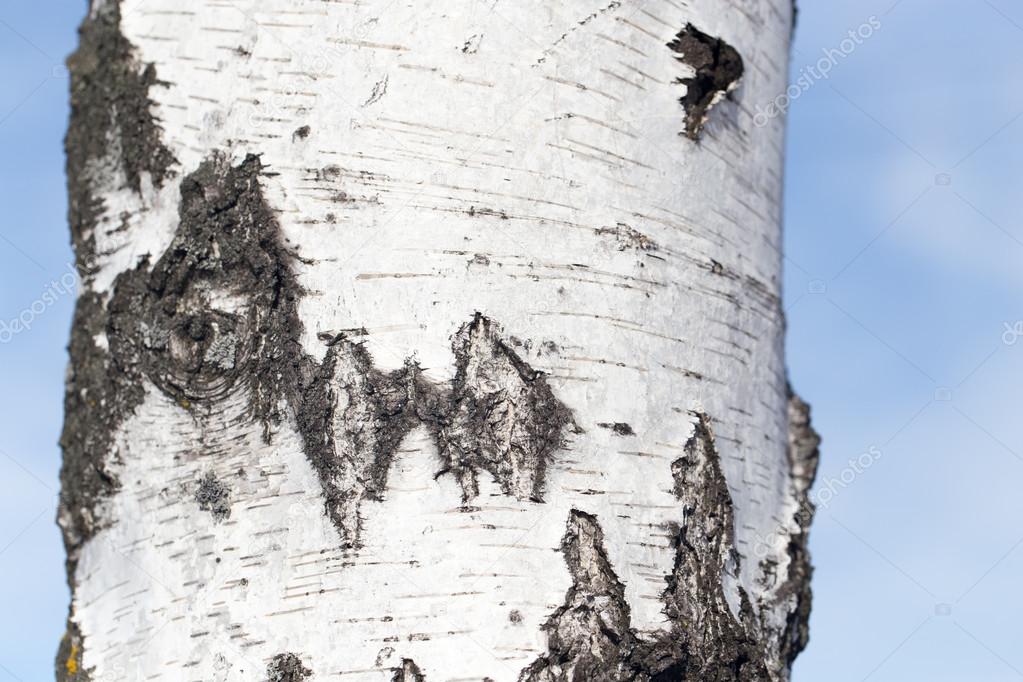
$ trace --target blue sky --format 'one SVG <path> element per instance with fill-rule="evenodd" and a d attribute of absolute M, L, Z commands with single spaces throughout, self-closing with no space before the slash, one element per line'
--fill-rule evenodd
<path fill-rule="evenodd" d="M 815 64 L 826 48 L 839 49 L 847 33 L 875 19 L 881 26 L 791 103 L 788 145 L 785 303 L 789 326 L 788 357 L 793 384 L 814 407 L 815 422 L 825 439 L 817 496 L 824 501 L 811 542 L 817 568 L 811 645 L 797 663 L 794 681 L 1006 681 L 1023 679 L 1016 614 L 1023 610 L 1023 593 L 1015 579 L 1023 573 L 1023 422 L 1017 415 L 1023 394 L 1023 228 L 1019 223 L 1023 178 L 1023 7 L 1009 0 L 803 0 L 792 70 Z M 30 330 L 7 338 L 0 326 L 0 357 L 5 387 L 0 398 L 0 583 L 0 681 L 48 679 L 66 608 L 62 548 L 54 522 L 65 351 L 72 301 L 60 281 L 70 263 L 61 144 L 67 113 L 64 56 L 72 49 L 84 2 L 14 0 L 0 7 L 0 272 L 0 322 L 7 322 L 37 302 Z"/>

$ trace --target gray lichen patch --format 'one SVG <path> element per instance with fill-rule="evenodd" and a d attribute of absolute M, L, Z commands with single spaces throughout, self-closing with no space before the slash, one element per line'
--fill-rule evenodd
<path fill-rule="evenodd" d="M 404 658 L 400 666 L 392 669 L 393 675 L 391 679 L 394 682 L 425 682 L 426 677 L 412 659 Z"/>
<path fill-rule="evenodd" d="M 658 249 L 657 243 L 647 235 L 624 223 L 619 222 L 613 227 L 604 227 L 596 230 L 597 235 L 605 235 L 613 237 L 618 251 L 623 251 L 631 249 L 641 251 L 654 251 Z"/>
<path fill-rule="evenodd" d="M 545 472 L 554 452 L 564 445 L 566 428 L 572 423 L 571 413 L 553 394 L 543 373 L 531 368 L 500 337 L 496 324 L 477 312 L 472 321 L 461 328 L 455 337 L 453 348 L 456 360 L 456 374 L 445 414 L 438 414 L 436 407 L 430 411 L 436 438 L 447 468 L 459 479 L 466 502 L 478 495 L 477 475 L 479 470 L 486 470 L 498 481 L 504 493 L 520 499 L 542 500 Z"/>
<path fill-rule="evenodd" d="M 268 665 L 266 670 L 267 682 L 302 682 L 312 676 L 312 671 L 304 666 L 299 656 L 290 652 L 275 655 Z"/>
<path fill-rule="evenodd" d="M 198 482 L 194 493 L 194 499 L 198 504 L 201 510 L 209 512 L 215 521 L 222 521 L 230 517 L 231 510 L 230 505 L 230 489 L 224 482 L 217 478 L 211 470 L 205 474 Z"/>
<path fill-rule="evenodd" d="M 695 74 L 680 78 L 676 82 L 686 86 L 686 94 L 679 100 L 686 114 L 684 135 L 696 141 L 707 119 L 708 113 L 717 102 L 735 88 L 744 72 L 743 59 L 736 49 L 719 38 L 713 37 L 699 30 L 691 24 L 687 24 L 667 46 L 678 55 L 676 59 L 691 68 Z"/>

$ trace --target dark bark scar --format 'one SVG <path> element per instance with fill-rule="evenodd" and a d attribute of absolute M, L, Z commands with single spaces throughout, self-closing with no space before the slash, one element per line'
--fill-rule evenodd
<path fill-rule="evenodd" d="M 678 55 L 676 59 L 696 71 L 692 76 L 678 78 L 676 82 L 686 86 L 686 93 L 679 100 L 686 114 L 684 135 L 693 140 L 697 140 L 707 120 L 709 112 L 717 102 L 736 87 L 744 71 L 743 59 L 736 49 L 722 40 L 704 33 L 691 24 L 687 24 L 667 46 Z"/>

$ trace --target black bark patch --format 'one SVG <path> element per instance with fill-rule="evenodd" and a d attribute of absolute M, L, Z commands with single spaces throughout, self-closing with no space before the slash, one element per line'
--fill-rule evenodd
<path fill-rule="evenodd" d="M 683 645 L 686 664 L 680 679 L 689 682 L 712 680 L 761 681 L 769 679 L 765 655 L 753 632 L 752 609 L 744 593 L 740 594 L 742 605 L 739 621 L 733 614 L 726 600 L 723 583 L 726 572 L 738 570 L 738 556 L 734 548 L 734 525 L 732 500 L 722 471 L 710 419 L 706 414 L 697 413 L 694 433 L 684 446 L 684 455 L 672 464 L 676 495 L 683 505 L 684 523 L 677 528 L 675 565 L 664 594 L 665 613 L 671 622 L 676 646 Z"/>
<path fill-rule="evenodd" d="M 143 386 L 121 372 L 114 358 L 95 343 L 95 338 L 105 332 L 108 321 L 107 311 L 100 294 L 85 290 L 80 296 L 76 304 L 69 346 L 70 361 L 66 383 L 64 406 L 65 417 L 60 440 L 63 456 L 60 475 L 61 485 L 58 513 L 58 524 L 62 531 L 67 558 L 66 565 L 69 582 L 73 575 L 80 547 L 106 524 L 96 513 L 98 503 L 118 489 L 119 483 L 108 466 L 108 461 L 116 461 L 117 453 L 113 451 L 113 436 L 118 426 L 141 403 L 144 393 Z"/>
<path fill-rule="evenodd" d="M 552 393 L 544 374 L 528 366 L 499 335 L 496 325 L 478 312 L 472 321 L 462 327 L 456 335 L 453 346 L 456 362 L 456 375 L 446 414 L 437 414 L 437 409 L 428 410 L 442 457 L 448 470 L 455 474 L 461 484 L 464 501 L 471 501 L 478 493 L 477 472 L 482 469 L 492 474 L 506 494 L 522 499 L 542 500 L 545 472 L 553 453 L 564 445 L 564 430 L 572 421 L 570 412 Z"/>
<path fill-rule="evenodd" d="M 398 447 L 414 427 L 424 424 L 436 441 L 442 462 L 440 474 L 453 473 L 461 484 L 465 504 L 478 494 L 477 474 L 481 469 L 492 474 L 506 494 L 540 501 L 546 468 L 555 451 L 564 444 L 564 430 L 571 421 L 570 411 L 554 397 L 542 372 L 532 369 L 500 338 L 495 324 L 479 313 L 455 335 L 456 377 L 451 387 L 427 381 L 411 359 L 401 369 L 386 373 L 376 369 L 368 351 L 342 334 L 332 339 L 325 359 L 304 389 L 296 419 L 309 457 L 323 485 L 327 513 L 339 530 L 345 547 L 357 547 L 360 542 L 362 500 L 383 500 L 389 470 Z"/>
<path fill-rule="evenodd" d="M 676 493 L 684 507 L 684 524 L 670 528 L 676 552 L 675 563 L 662 596 L 669 629 L 651 639 L 639 637 L 632 625 L 623 587 L 607 557 L 597 517 L 573 509 L 561 547 L 573 581 L 564 603 L 543 626 L 548 636 L 548 654 L 536 660 L 520 674 L 520 682 L 575 682 L 580 679 L 608 682 L 764 682 L 769 679 L 766 656 L 753 628 L 753 607 L 740 589 L 740 619 L 733 615 L 726 600 L 722 579 L 734 562 L 732 503 L 720 465 L 708 417 L 699 413 L 694 434 L 684 446 L 685 455 L 672 464 Z"/>
<path fill-rule="evenodd" d="M 218 522 L 229 518 L 231 513 L 230 502 L 230 491 L 227 485 L 222 481 L 211 471 L 206 473 L 199 481 L 194 494 L 194 498 L 201 510 L 210 512 L 214 520 Z"/>
<path fill-rule="evenodd" d="M 311 132 L 311 127 L 308 125 L 303 125 L 295 130 L 293 133 L 293 139 L 304 139 L 308 138 Z"/>
<path fill-rule="evenodd" d="M 710 110 L 719 99 L 734 88 L 744 72 L 743 59 L 737 50 L 719 38 L 712 37 L 699 30 L 691 24 L 687 24 L 667 46 L 680 56 L 675 58 L 695 70 L 695 75 L 688 77 L 680 78 L 675 81 L 687 87 L 686 94 L 679 100 L 686 114 L 684 134 L 692 140 L 697 140 Z"/>
<path fill-rule="evenodd" d="M 393 668 L 392 682 L 425 682 L 426 677 L 412 659 L 404 658 L 400 667 Z"/>
<path fill-rule="evenodd" d="M 565 603 L 554 612 L 543 626 L 548 642 L 548 653 L 530 664 L 520 675 L 519 682 L 573 682 L 577 681 L 610 682 L 644 679 L 631 662 L 639 642 L 631 625 L 630 609 L 625 598 L 625 589 L 612 567 L 605 551 L 603 532 L 595 516 L 574 509 L 569 512 L 566 531 L 562 541 L 562 553 L 572 578 L 572 584 L 566 595 Z"/>
<path fill-rule="evenodd" d="M 152 64 L 144 67 L 135 59 L 133 47 L 120 31 L 120 8 L 118 0 L 109 0 L 87 15 L 79 30 L 79 47 L 69 59 L 71 119 L 65 142 L 69 198 L 68 217 L 79 274 L 86 280 L 95 257 L 95 230 L 104 205 L 95 192 L 94 182 L 122 171 L 130 188 L 140 191 L 142 172 L 150 172 L 154 184 L 159 187 L 172 174 L 173 154 L 162 144 L 160 127 L 152 115 L 148 89 L 159 84 Z M 102 296 L 85 289 L 76 304 L 69 348 L 70 360 L 64 405 L 65 419 L 60 441 L 63 452 L 58 520 L 67 552 L 67 570 L 70 581 L 81 545 L 103 525 L 95 513 L 97 501 L 113 492 L 119 484 L 105 465 L 116 427 L 142 401 L 143 387 L 118 373 L 111 356 L 93 341 L 107 326 L 107 313 Z M 99 165 L 116 153 L 116 167 L 106 168 Z"/>
<path fill-rule="evenodd" d="M 597 424 L 599 427 L 611 430 L 615 434 L 619 436 L 635 436 L 635 433 L 632 427 L 628 423 L 620 422 L 615 422 L 611 423 L 607 422 L 602 422 Z"/>
<path fill-rule="evenodd" d="M 291 257 L 280 242 L 280 232 L 275 217 L 263 198 L 258 179 L 263 168 L 257 156 L 250 155 L 237 166 L 231 166 L 225 155 L 215 154 L 181 182 L 180 224 L 171 245 L 150 270 L 145 262 L 118 277 L 110 305 L 109 340 L 111 351 L 126 375 L 144 375 L 185 409 L 229 395 L 240 381 L 248 387 L 251 415 L 264 425 L 264 438 L 269 441 L 271 430 L 283 417 L 283 400 L 295 391 L 304 360 L 298 338 L 301 328 L 296 309 L 301 290 L 291 269 Z"/>
<path fill-rule="evenodd" d="M 363 346 L 341 336 L 333 340 L 325 359 L 303 396 L 297 415 L 297 422 L 304 439 L 307 455 L 317 471 L 324 491 L 326 511 L 348 545 L 355 545 L 361 527 L 358 507 L 363 499 L 382 499 L 391 462 L 402 440 L 417 423 L 415 408 L 417 367 L 411 364 L 396 372 L 384 373 L 373 367 L 372 359 Z"/>
<path fill-rule="evenodd" d="M 71 362 L 65 399 L 65 421 L 60 443 L 64 452 L 58 520 L 64 534 L 70 579 L 81 545 L 106 523 L 96 515 L 97 503 L 119 487 L 106 463 L 118 460 L 113 450 L 113 433 L 143 400 L 145 377 L 187 410 L 227 395 L 242 381 L 249 387 L 252 418 L 263 422 L 267 439 L 271 426 L 283 418 L 284 400 L 293 394 L 306 364 L 297 340 L 302 328 L 295 308 L 301 291 L 290 268 L 290 259 L 279 242 L 279 227 L 263 199 L 257 180 L 262 167 L 257 157 L 249 156 L 236 168 L 217 154 L 181 181 L 180 223 L 171 245 L 150 270 L 148 261 L 116 277 L 110 302 L 104 307 L 101 295 L 86 291 L 77 302 L 70 347 Z M 105 334 L 109 351 L 96 346 L 95 337 Z"/>
<path fill-rule="evenodd" d="M 302 682 L 312 675 L 312 671 L 304 666 L 299 656 L 290 652 L 275 655 L 267 667 L 266 673 L 268 682 Z"/>
<path fill-rule="evenodd" d="M 87 15 L 79 30 L 79 48 L 69 57 L 71 117 L 65 145 L 68 159 L 68 172 L 73 205 L 76 198 L 91 202 L 89 191 L 78 193 L 76 183 L 88 183 L 91 174 L 86 170 L 89 163 L 105 159 L 112 151 L 119 155 L 120 168 L 131 188 L 139 192 L 142 172 L 150 172 L 155 186 L 160 187 L 176 161 L 161 139 L 161 129 L 151 112 L 150 88 L 160 84 L 153 64 L 141 65 L 135 57 L 135 48 L 121 32 L 120 0 L 103 2 Z"/>
<path fill-rule="evenodd" d="M 812 602 L 811 580 L 813 571 L 808 548 L 810 526 L 814 517 L 815 507 L 809 496 L 818 469 L 820 437 L 811 424 L 811 407 L 789 388 L 788 416 L 789 420 L 789 440 L 788 455 L 793 486 L 798 506 L 795 521 L 798 531 L 789 536 L 788 552 L 790 561 L 786 578 L 778 593 L 778 598 L 784 599 L 791 595 L 795 595 L 794 604 L 789 612 L 780 644 L 780 659 L 790 666 L 806 646 L 809 640 L 809 619 Z"/>

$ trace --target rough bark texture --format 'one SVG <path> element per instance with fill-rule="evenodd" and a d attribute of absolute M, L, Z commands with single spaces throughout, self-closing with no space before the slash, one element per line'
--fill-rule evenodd
<path fill-rule="evenodd" d="M 561 549 L 574 581 L 563 604 L 546 623 L 550 653 L 533 663 L 522 675 L 521 682 L 570 682 L 581 679 L 603 682 L 661 681 L 698 682 L 711 680 L 751 682 L 769 679 L 770 662 L 756 635 L 751 603 L 740 588 L 740 608 L 738 618 L 730 609 L 722 583 L 726 571 L 733 572 L 737 558 L 734 552 L 732 503 L 721 469 L 708 416 L 698 413 L 694 433 L 684 447 L 685 454 L 672 464 L 676 494 L 683 506 L 685 521 L 669 531 L 677 558 L 662 597 L 670 630 L 652 640 L 642 638 L 633 628 L 623 586 L 607 558 L 603 532 L 596 517 L 577 510 L 571 511 Z"/>
<path fill-rule="evenodd" d="M 412 358 L 392 373 L 376 369 L 367 350 L 341 335 L 331 341 L 327 356 L 301 400 L 299 422 L 309 456 L 324 486 L 327 511 L 350 547 L 358 544 L 360 528 L 359 506 L 363 499 L 383 499 L 392 460 L 401 443 L 416 425 L 425 425 L 434 437 L 443 465 L 436 475 L 453 474 L 459 483 L 466 506 L 479 494 L 478 472 L 488 472 L 508 496 L 542 501 L 544 473 L 554 452 L 565 444 L 565 431 L 571 421 L 569 410 L 554 397 L 542 373 L 529 367 L 499 336 L 496 324 L 478 313 L 455 334 L 453 348 L 457 371 L 451 388 L 428 381 Z M 305 358 L 306 366 L 316 366 L 313 358 Z"/>
<path fill-rule="evenodd" d="M 141 191 L 142 174 L 157 187 L 173 175 L 174 157 L 162 142 L 159 125 L 151 112 L 150 88 L 159 84 L 152 65 L 139 65 L 132 46 L 121 31 L 119 2 L 105 3 L 87 17 L 79 30 L 79 47 L 69 59 L 71 119 L 65 142 L 69 196 L 69 221 L 79 274 L 88 282 L 95 264 L 98 216 L 104 209 L 104 201 L 97 189 L 115 175 L 135 191 Z M 73 571 L 79 547 L 97 531 L 96 504 L 118 487 L 116 477 L 109 471 L 108 460 L 117 426 L 142 400 L 143 387 L 136 381 L 123 379 L 111 364 L 108 354 L 94 342 L 108 324 L 103 293 L 85 289 L 77 302 L 69 346 L 70 363 L 65 400 L 65 421 L 60 443 L 65 454 L 61 474 L 60 522 L 67 548 L 69 577 Z"/>
<path fill-rule="evenodd" d="M 708 7 L 573 0 L 557 6 L 535 2 L 479 15 L 460 0 L 409 5 L 281 0 L 241 4 L 93 1 L 70 66 L 72 119 L 67 138 L 71 231 L 83 283 L 71 335 L 59 511 L 73 600 L 56 663 L 57 680 L 122 679 L 302 680 L 351 675 L 388 682 L 458 679 L 533 682 L 782 682 L 807 640 L 811 569 L 806 546 L 819 439 L 809 426 L 809 408 L 785 386 L 779 282 L 781 124 L 754 128 L 749 103 L 783 88 L 789 12 L 763 0 L 733 0 Z"/>
<path fill-rule="evenodd" d="M 820 437 L 812 427 L 810 406 L 789 389 L 789 458 L 793 483 L 798 506 L 794 518 L 797 530 L 789 536 L 788 552 L 790 561 L 785 583 L 779 594 L 783 598 L 789 595 L 794 595 L 796 606 L 790 611 L 780 644 L 782 661 L 790 667 L 809 640 L 809 619 L 812 601 L 811 581 L 813 572 L 808 549 L 809 533 L 815 510 L 809 494 L 818 470 Z"/>

